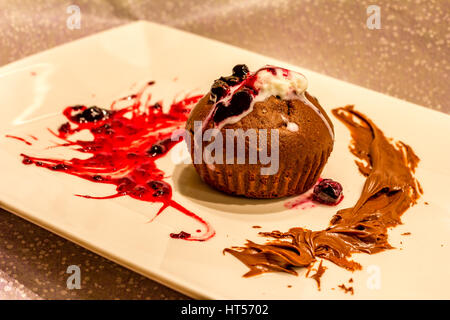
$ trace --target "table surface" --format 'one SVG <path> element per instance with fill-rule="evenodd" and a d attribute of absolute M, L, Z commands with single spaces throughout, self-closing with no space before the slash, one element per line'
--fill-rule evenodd
<path fill-rule="evenodd" d="M 23 1 L 0 0 L 0 66 L 49 48 L 104 30 L 137 20 L 147 20 L 161 23 L 241 47 L 396 97 L 450 114 L 449 76 L 450 72 L 450 0 L 376 0 L 380 10 L 381 29 L 368 29 L 366 22 L 370 14 L 366 10 L 374 1 L 285 0 L 207 1 L 194 0 L 186 1 L 155 0 L 151 1 L 87 1 L 29 0 Z M 188 297 L 135 273 L 5 211 L 0 209 L 0 299 L 187 299 Z M 79 265 L 81 270 L 81 289 L 68 290 L 66 283 L 69 274 L 65 272 L 69 265 Z M 78 5 L 81 13 L 81 29 L 67 29 L 67 7 L 72 4 Z"/>

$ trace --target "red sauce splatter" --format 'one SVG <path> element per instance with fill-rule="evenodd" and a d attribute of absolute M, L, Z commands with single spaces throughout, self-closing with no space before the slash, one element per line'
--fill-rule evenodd
<path fill-rule="evenodd" d="M 23 142 L 28 145 L 31 145 L 32 143 L 28 141 L 23 138 L 17 136 L 9 135 L 5 135 L 5 137 L 15 139 Z"/>
<path fill-rule="evenodd" d="M 303 210 L 308 208 L 312 208 L 316 206 L 313 200 L 312 191 L 311 192 L 307 192 L 299 196 L 294 199 L 287 202 L 283 205 L 288 209 L 294 209 L 294 208 Z"/>
<path fill-rule="evenodd" d="M 68 121 L 60 126 L 57 132 L 50 130 L 53 134 L 64 141 L 59 146 L 74 149 L 85 154 L 92 154 L 87 159 L 73 158 L 69 160 L 33 157 L 22 153 L 24 164 L 38 166 L 76 176 L 97 183 L 111 184 L 116 186 L 116 193 L 108 196 L 100 197 L 85 195 L 77 195 L 85 198 L 94 199 L 107 199 L 125 196 L 129 196 L 138 200 L 163 204 L 152 220 L 162 213 L 166 208 L 171 207 L 192 218 L 203 225 L 203 234 L 195 236 L 183 231 L 178 234 L 171 234 L 171 238 L 176 238 L 194 241 L 205 241 L 214 236 L 215 232 L 210 224 L 172 199 L 172 188 L 165 180 L 165 173 L 157 167 L 155 161 L 166 155 L 171 148 L 178 142 L 170 139 L 173 131 L 183 127 L 192 107 L 202 96 L 198 95 L 185 98 L 172 103 L 168 112 L 163 112 L 161 103 L 150 104 L 151 94 L 146 95 L 148 87 L 155 83 L 150 82 L 136 94 L 114 101 L 111 105 L 109 110 L 100 109 L 105 115 L 93 121 L 86 121 L 81 115 L 83 111 L 92 109 L 82 105 L 68 107 L 62 112 Z M 93 136 L 93 140 L 71 140 L 72 135 L 83 130 L 89 130 Z M 126 107 L 114 108 L 119 101 L 129 103 Z M 23 138 L 12 137 L 26 142 Z"/>

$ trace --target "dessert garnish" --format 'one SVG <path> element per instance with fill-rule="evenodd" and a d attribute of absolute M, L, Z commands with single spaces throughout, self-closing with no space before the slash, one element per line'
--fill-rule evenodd
<path fill-rule="evenodd" d="M 75 106 L 68 110 L 75 111 L 79 111 L 74 115 L 68 115 L 73 122 L 82 123 L 89 122 L 94 123 L 98 121 L 107 119 L 109 117 L 110 113 L 108 110 L 100 108 L 96 106 L 86 107 L 87 106 L 83 106 L 79 105 L 81 106 Z"/>
<path fill-rule="evenodd" d="M 285 203 L 284 206 L 289 209 L 305 209 L 314 207 L 318 204 L 330 206 L 337 206 L 344 199 L 343 189 L 342 185 L 338 182 L 331 179 L 327 179 L 319 178 L 316 183 L 311 189 L 304 193 Z"/>
<path fill-rule="evenodd" d="M 321 289 L 321 278 L 325 272 L 325 271 L 327 268 L 322 265 L 323 261 L 324 260 L 321 260 L 316 271 L 310 278 L 314 279 L 316 281 L 318 288 L 319 292 Z"/>
<path fill-rule="evenodd" d="M 323 179 L 314 187 L 312 199 L 317 202 L 328 205 L 337 205 L 343 198 L 342 190 L 343 189 L 340 183 L 329 179 Z"/>
<path fill-rule="evenodd" d="M 347 287 L 345 284 L 341 284 L 337 286 L 344 291 L 344 293 L 351 293 L 352 296 L 354 293 L 354 288 L 351 286 Z"/>
<path fill-rule="evenodd" d="M 263 244 L 248 241 L 245 246 L 238 248 L 228 248 L 224 250 L 237 258 L 251 269 L 243 277 L 248 277 L 267 272 L 286 272 L 297 276 L 296 268 L 309 266 L 319 258 L 328 260 L 339 266 L 352 271 L 362 269 L 360 264 L 349 259 L 353 253 L 362 253 L 373 254 L 393 247 L 388 243 L 388 228 L 394 227 L 401 223 L 401 216 L 407 209 L 415 204 L 423 192 L 414 175 L 419 159 L 411 147 L 401 141 L 395 142 L 385 137 L 382 131 L 365 115 L 357 111 L 351 106 L 333 109 L 333 114 L 349 128 L 352 139 L 350 150 L 361 161 L 356 161 L 359 171 L 367 178 L 359 199 L 353 207 L 340 210 L 331 219 L 329 227 L 318 232 L 299 227 L 295 227 L 286 232 L 275 231 L 259 233 L 260 235 L 274 239 Z"/>
<path fill-rule="evenodd" d="M 324 116 L 318 108 L 306 98 L 305 94 L 308 84 L 305 76 L 297 72 L 283 68 L 272 66 L 266 66 L 253 73 L 249 72 L 248 66 L 242 64 L 234 66 L 232 75 L 227 77 L 221 77 L 214 82 L 211 88 L 210 100 L 214 105 L 209 115 L 204 122 L 204 128 L 212 119 L 214 126 L 220 129 L 225 125 L 236 123 L 251 112 L 255 103 L 263 101 L 272 96 L 276 97 L 283 100 L 291 100 L 295 99 L 300 100 L 306 104 L 319 115 L 326 125 L 330 134 L 334 138 L 334 134 L 330 125 Z"/>
<path fill-rule="evenodd" d="M 186 232 L 182 231 L 178 233 L 171 233 L 170 236 L 171 238 L 178 239 L 187 239 L 191 237 L 191 234 L 190 234 Z"/>
<path fill-rule="evenodd" d="M 202 233 L 195 235 L 185 232 L 170 235 L 174 238 L 201 241 L 211 238 L 216 233 L 210 224 L 172 199 L 172 187 L 165 181 L 166 175 L 156 164 L 156 160 L 167 154 L 177 142 L 170 139 L 173 131 L 183 127 L 192 107 L 202 96 L 192 96 L 173 102 L 167 112 L 163 112 L 161 103 L 150 103 L 151 95 L 147 89 L 155 82 L 150 82 L 136 94 L 114 101 L 109 110 L 94 106 L 89 107 L 82 105 L 68 106 L 63 113 L 67 121 L 59 127 L 57 132 L 50 131 L 63 142 L 55 147 L 69 148 L 90 156 L 70 159 L 43 158 L 22 154 L 24 164 L 37 166 L 72 175 L 97 183 L 111 184 L 116 186 L 116 193 L 108 196 L 98 197 L 87 195 L 77 195 L 83 197 L 93 199 L 107 199 L 125 196 L 144 201 L 162 204 L 155 217 L 162 213 L 166 208 L 171 207 L 194 219 L 202 225 Z M 77 140 L 73 135 L 87 129 L 93 136 L 93 140 Z M 116 108 L 118 102 L 125 103 L 126 107 Z"/>

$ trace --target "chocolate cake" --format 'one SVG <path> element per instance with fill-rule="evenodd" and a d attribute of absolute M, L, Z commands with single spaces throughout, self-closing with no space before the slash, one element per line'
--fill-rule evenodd
<path fill-rule="evenodd" d="M 251 74 L 245 65 L 238 65 L 233 68 L 233 75 L 216 79 L 211 89 L 198 103 L 192 111 L 185 126 L 190 135 L 190 139 L 186 139 L 190 149 L 194 165 L 201 178 L 208 184 L 225 193 L 253 198 L 276 198 L 303 193 L 313 186 L 317 180 L 333 148 L 334 136 L 333 124 L 315 97 L 306 92 L 307 84 L 306 78 L 302 74 L 282 68 L 270 66 L 264 67 Z M 238 149 L 240 137 L 245 141 L 245 148 Z M 214 143 L 222 141 L 222 151 L 219 143 L 213 148 L 208 147 L 209 143 Z M 261 151 L 265 155 L 270 156 L 271 162 L 267 164 L 267 157 L 261 158 Z M 256 162 L 251 158 L 251 154 L 260 156 Z M 235 152 L 230 153 L 229 146 L 234 146 Z M 249 133 L 255 133 L 254 141 Z"/>

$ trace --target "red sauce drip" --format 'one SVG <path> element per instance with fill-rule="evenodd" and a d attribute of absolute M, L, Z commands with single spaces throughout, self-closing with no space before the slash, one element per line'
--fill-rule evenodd
<path fill-rule="evenodd" d="M 184 126 L 192 106 L 202 97 L 201 95 L 191 96 L 172 103 L 168 112 L 163 112 L 161 103 L 150 104 L 150 94 L 144 98 L 144 93 L 148 87 L 155 83 L 150 82 L 136 94 L 114 101 L 107 113 L 107 117 L 94 122 L 80 122 L 76 115 L 87 109 L 87 106 L 69 106 L 62 112 L 68 121 L 59 127 L 58 132 L 54 132 L 49 129 L 53 134 L 64 141 L 59 146 L 71 148 L 85 154 L 92 154 L 86 159 L 75 158 L 68 160 L 33 157 L 22 153 L 23 163 L 28 165 L 32 164 L 52 170 L 67 173 L 97 183 L 111 184 L 116 186 L 116 193 L 105 197 L 97 197 L 86 195 L 77 195 L 83 197 L 93 199 L 107 199 L 125 196 L 129 196 L 138 200 L 162 204 L 154 219 L 167 208 L 171 207 L 192 218 L 203 225 L 204 233 L 195 237 L 183 231 L 183 236 L 170 236 L 174 238 L 195 241 L 205 241 L 214 236 L 215 231 L 207 222 L 172 199 L 172 188 L 165 180 L 165 173 L 157 167 L 155 161 L 165 155 L 179 141 L 171 141 L 172 132 Z M 83 130 L 89 130 L 93 136 L 93 140 L 71 140 L 72 135 Z M 132 104 L 117 110 L 114 106 L 121 100 Z"/>
<path fill-rule="evenodd" d="M 23 142 L 28 145 L 29 145 L 33 144 L 28 141 L 20 137 L 15 136 L 11 135 L 5 135 L 5 137 L 15 139 Z"/>

